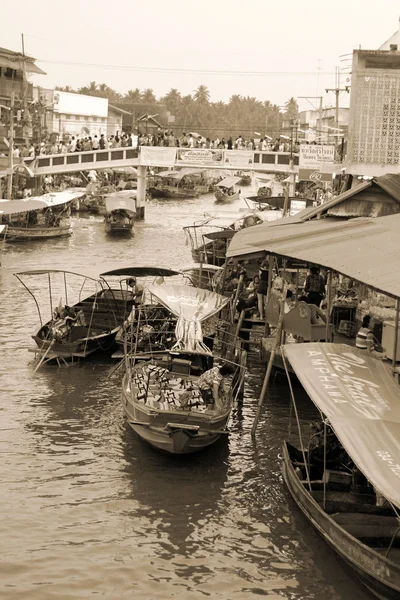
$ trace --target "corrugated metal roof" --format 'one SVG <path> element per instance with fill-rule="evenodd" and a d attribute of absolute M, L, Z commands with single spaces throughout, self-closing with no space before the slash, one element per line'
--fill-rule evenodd
<path fill-rule="evenodd" d="M 297 259 L 332 269 L 392 296 L 400 297 L 400 214 L 376 218 L 356 218 L 344 222 L 326 219 L 294 224 L 289 224 L 285 227 L 277 227 L 275 223 L 259 225 L 237 232 L 228 248 L 227 257 L 247 257 L 252 254 L 275 254 Z"/>
<path fill-rule="evenodd" d="M 311 219 L 328 212 L 332 214 L 343 216 L 354 216 L 350 214 L 344 214 L 341 209 L 330 210 L 338 205 L 371 187 L 375 187 L 375 193 L 377 191 L 375 185 L 380 188 L 395 200 L 400 203 L 400 176 L 395 174 L 388 174 L 372 180 L 360 182 L 350 189 L 311 209 L 307 209 L 299 212 L 297 216 L 303 221 Z M 381 199 L 379 192 L 377 195 L 377 200 Z M 362 202 L 362 196 L 359 201 Z"/>

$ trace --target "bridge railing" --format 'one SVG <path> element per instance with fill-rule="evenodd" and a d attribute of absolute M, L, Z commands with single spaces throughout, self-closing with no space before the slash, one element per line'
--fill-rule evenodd
<path fill-rule="evenodd" d="M 62 154 L 38 156 L 33 163 L 34 165 L 35 174 L 39 174 L 51 172 L 64 172 L 80 170 L 86 170 L 92 168 L 101 168 L 104 164 L 104 168 L 108 168 L 114 164 L 117 166 L 121 163 L 132 164 L 139 155 L 138 150 L 130 147 L 118 148 Z"/>
<path fill-rule="evenodd" d="M 119 148 L 51 155 L 41 155 L 35 158 L 15 159 L 14 163 L 24 163 L 30 166 L 35 175 L 42 175 L 52 173 L 64 173 L 85 170 L 130 166 L 136 166 L 140 164 L 140 148 L 125 147 Z M 297 171 L 299 163 L 299 155 L 290 152 L 252 151 L 252 158 L 250 163 L 245 161 L 241 162 L 240 157 L 242 151 L 238 150 L 238 160 L 232 160 L 235 151 L 222 151 L 222 153 L 230 154 L 231 158 L 227 161 L 223 160 L 217 163 L 200 162 L 187 160 L 180 160 L 177 153 L 175 160 L 175 166 L 187 166 L 203 168 L 240 169 L 249 169 L 264 171 L 279 171 L 284 172 L 288 171 L 292 159 L 293 166 Z"/>

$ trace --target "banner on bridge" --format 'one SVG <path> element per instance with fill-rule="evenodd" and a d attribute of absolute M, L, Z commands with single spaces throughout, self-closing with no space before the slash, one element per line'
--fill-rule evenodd
<path fill-rule="evenodd" d="M 253 168 L 254 162 L 254 152 L 250 150 L 224 150 L 224 164 L 227 166 L 231 166 L 236 167 L 240 169 L 249 169 Z"/>
<path fill-rule="evenodd" d="M 299 169 L 299 180 L 318 181 L 331 181 L 334 165 L 335 145 L 326 145 L 300 144 Z"/>
<path fill-rule="evenodd" d="M 207 166 L 224 167 L 224 151 L 217 149 L 210 149 L 198 148 L 194 149 L 182 148 L 178 148 L 177 153 L 177 164 L 181 163 L 184 164 L 190 164 L 194 166 Z"/>
<path fill-rule="evenodd" d="M 145 166 L 159 166 L 172 167 L 175 165 L 176 153 L 176 148 L 162 147 L 140 146 L 140 165 Z"/>

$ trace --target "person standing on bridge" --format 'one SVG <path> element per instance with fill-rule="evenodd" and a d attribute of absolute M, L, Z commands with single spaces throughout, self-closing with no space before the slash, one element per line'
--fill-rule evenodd
<path fill-rule="evenodd" d="M 99 140 L 97 136 L 98 135 L 94 135 L 94 136 L 92 140 L 92 150 L 98 150 L 99 148 Z"/>

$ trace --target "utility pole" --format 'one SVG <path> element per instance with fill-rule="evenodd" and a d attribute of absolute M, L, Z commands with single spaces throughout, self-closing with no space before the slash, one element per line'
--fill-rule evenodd
<path fill-rule="evenodd" d="M 331 92 L 335 93 L 335 128 L 339 129 L 339 96 L 341 92 L 345 92 L 349 93 L 349 86 L 346 86 L 343 88 L 340 87 L 340 73 L 338 67 L 336 67 L 336 84 L 334 88 L 326 88 L 326 93 Z"/>
<path fill-rule="evenodd" d="M 28 132 L 29 124 L 29 117 L 27 105 L 27 85 L 26 70 L 25 57 L 24 40 L 24 36 L 21 32 L 22 50 L 23 83 L 22 90 L 22 102 L 24 114 L 23 123 L 23 135 L 25 143 L 28 148 L 29 144 L 29 136 Z"/>
<path fill-rule="evenodd" d="M 321 133 L 322 131 L 322 127 L 323 105 L 323 97 L 321 96 L 298 96 L 299 99 L 306 99 L 315 111 L 319 110 L 318 111 L 319 115 L 319 128 L 318 125 L 318 120 L 317 123 L 317 132 Z M 319 100 L 319 108 L 317 109 L 316 105 L 311 102 L 311 100 Z"/>
<path fill-rule="evenodd" d="M 14 140 L 14 92 L 11 93 L 10 118 L 9 143 L 9 170 L 7 182 L 7 199 L 12 199 L 13 170 L 13 162 Z"/>

